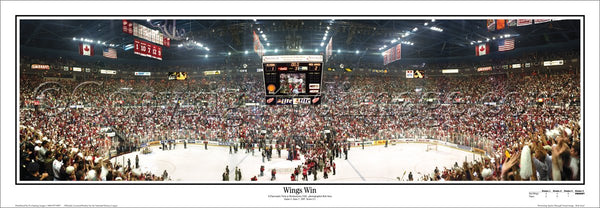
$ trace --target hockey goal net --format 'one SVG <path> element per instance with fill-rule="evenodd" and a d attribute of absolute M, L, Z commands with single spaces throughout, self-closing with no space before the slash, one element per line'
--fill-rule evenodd
<path fill-rule="evenodd" d="M 426 148 L 427 153 L 429 151 L 436 151 L 438 150 L 437 147 L 439 145 L 435 144 L 427 144 L 427 150 Z"/>

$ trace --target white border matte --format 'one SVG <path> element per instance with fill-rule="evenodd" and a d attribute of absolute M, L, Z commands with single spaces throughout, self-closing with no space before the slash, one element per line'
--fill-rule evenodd
<path fill-rule="evenodd" d="M 158 1 L 138 2 L 11 2 L 1 1 L 1 31 L 1 90 L 2 94 L 1 111 L 2 119 L 0 125 L 2 135 L 0 156 L 1 178 L 1 206 L 34 205 L 109 205 L 145 207 L 166 206 L 359 206 L 464 206 L 512 206 L 565 205 L 584 205 L 590 207 L 598 207 L 598 149 L 599 145 L 598 118 L 598 84 L 596 80 L 599 76 L 598 49 L 599 2 L 530 1 L 458 2 L 445 1 L 405 2 L 382 1 L 376 2 L 364 2 L 360 1 L 344 2 L 339 1 L 329 2 L 312 1 L 308 2 L 278 2 L 274 1 L 256 2 L 245 1 L 237 2 L 164 2 Z M 66 185 L 62 186 L 42 185 L 15 185 L 15 135 L 16 125 L 14 115 L 16 106 L 15 63 L 15 26 L 15 15 L 66 15 L 252 15 L 324 15 L 317 17 L 306 17 L 306 19 L 322 19 L 329 16 L 350 15 L 564 15 L 585 15 L 585 66 L 585 102 L 593 106 L 585 109 L 585 124 L 590 130 L 585 129 L 585 150 L 585 185 L 390 185 L 337 185 L 311 185 L 321 194 L 331 195 L 331 198 L 308 201 L 286 201 L 270 198 L 269 194 L 283 194 L 281 185 L 238 186 L 226 185 L 197 186 L 191 185 Z M 544 189 L 585 190 L 585 196 L 550 198 L 542 200 L 529 198 L 529 192 Z M 468 17 L 435 17 L 439 19 L 472 19 Z M 401 19 L 422 19 L 427 17 L 397 17 Z M 360 19 L 363 17 L 339 17 L 339 19 Z M 218 17 L 222 19 L 240 19 L 240 17 Z M 101 16 L 84 19 L 108 19 Z M 262 19 L 281 19 L 278 17 L 266 17 Z M 62 19 L 59 17 L 49 18 L 42 19 Z M 380 19 L 392 19 L 387 16 Z"/>

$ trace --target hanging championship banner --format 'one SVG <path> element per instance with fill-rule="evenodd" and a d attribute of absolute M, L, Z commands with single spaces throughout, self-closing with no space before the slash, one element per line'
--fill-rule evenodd
<path fill-rule="evenodd" d="M 488 30 L 489 31 L 495 31 L 496 27 L 496 23 L 494 19 L 488 19 L 487 21 L 487 25 L 486 23 Z"/>
<path fill-rule="evenodd" d="M 518 19 L 517 22 L 517 26 L 522 26 L 531 25 L 533 21 L 532 19 Z"/>
<path fill-rule="evenodd" d="M 122 27 L 123 32 L 128 34 L 133 35 L 133 22 L 131 22 L 127 20 L 123 20 L 122 23 L 123 26 Z"/>
<path fill-rule="evenodd" d="M 162 60 L 162 49 L 161 47 L 141 40 L 135 39 L 134 40 L 134 53 L 138 55 L 143 56 L 154 58 L 160 60 Z"/>
<path fill-rule="evenodd" d="M 255 31 L 253 31 L 253 35 L 254 51 L 261 57 L 265 54 L 264 47 L 260 41 L 260 39 L 258 35 L 257 35 Z"/>
<path fill-rule="evenodd" d="M 168 47 L 170 47 L 170 38 L 165 37 L 159 30 L 156 30 L 152 29 L 140 24 L 126 20 L 122 20 L 122 28 L 123 32 L 137 37 L 142 38 L 151 42 Z"/>
<path fill-rule="evenodd" d="M 325 59 L 327 62 L 332 55 L 332 49 L 333 51 L 332 44 L 332 39 L 334 38 L 330 38 L 330 39 L 326 47 L 326 57 Z"/>
<path fill-rule="evenodd" d="M 384 60 L 384 65 L 386 65 L 397 60 L 401 59 L 401 44 L 397 44 L 396 46 L 392 47 L 384 52 L 383 56 Z"/>

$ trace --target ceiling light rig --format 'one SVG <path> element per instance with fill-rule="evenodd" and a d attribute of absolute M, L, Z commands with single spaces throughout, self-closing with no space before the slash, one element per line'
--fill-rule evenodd
<path fill-rule="evenodd" d="M 209 48 L 203 44 L 194 40 L 189 40 L 189 38 L 188 37 L 188 41 L 177 45 L 179 46 L 177 47 L 183 47 L 187 49 L 188 50 L 196 49 L 197 48 L 201 50 L 209 51 Z"/>
<path fill-rule="evenodd" d="M 435 26 L 433 26 L 429 28 L 431 29 L 431 30 L 439 32 L 443 32 L 443 29 Z"/>
<path fill-rule="evenodd" d="M 322 42 L 320 43 L 320 47 L 323 47 L 325 45 L 325 41 L 326 41 L 330 32 L 331 26 L 327 26 L 325 31 L 323 35 Z M 333 20 L 328 24 L 331 25 L 333 24 Z M 316 52 L 318 52 L 317 48 L 315 51 Z"/>
<path fill-rule="evenodd" d="M 77 41 L 91 43 L 95 43 L 96 45 L 100 45 L 114 47 L 120 46 L 117 44 L 110 44 L 112 43 L 107 44 L 106 41 L 96 40 L 95 42 L 93 39 L 83 38 L 84 37 L 80 38 L 73 37 L 72 39 L 73 41 Z"/>
<path fill-rule="evenodd" d="M 267 35 L 264 33 L 264 29 L 262 29 L 259 27 L 256 28 L 256 29 L 259 34 L 260 32 L 260 37 L 262 37 L 265 42 L 266 45 L 269 46 L 270 46 L 270 43 L 266 41 L 268 41 Z"/>
<path fill-rule="evenodd" d="M 520 36 L 517 34 L 505 34 L 498 36 L 499 37 L 494 36 L 490 38 L 491 37 L 484 37 L 485 39 L 485 42 L 488 42 L 491 40 L 502 39 L 518 36 Z M 483 40 L 472 40 L 471 42 L 470 40 L 470 45 L 474 45 L 476 43 L 480 43 L 484 42 Z"/>
<path fill-rule="evenodd" d="M 403 37 L 404 38 L 405 38 L 416 33 L 419 29 L 420 26 L 416 26 L 414 27 L 408 31 L 405 31 L 399 34 L 402 34 L 396 39 L 389 40 L 391 41 L 389 42 L 393 44 L 401 40 L 400 44 L 410 45 L 414 45 L 414 43 L 409 41 L 401 41 Z M 423 27 L 421 28 L 428 28 L 435 31 L 442 32 L 444 30 L 438 27 L 426 27 L 424 26 L 428 26 L 430 22 L 428 21 L 427 21 L 423 23 Z M 379 48 L 380 51 L 385 49 L 389 46 L 385 45 Z M 432 19 L 431 22 L 435 22 L 435 19 Z"/>
<path fill-rule="evenodd" d="M 414 43 L 409 41 L 402 41 L 401 44 L 408 45 L 414 45 Z"/>

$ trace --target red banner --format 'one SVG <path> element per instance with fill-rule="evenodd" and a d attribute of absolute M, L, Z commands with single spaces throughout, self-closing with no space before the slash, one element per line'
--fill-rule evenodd
<path fill-rule="evenodd" d="M 134 53 L 138 55 L 149 57 L 157 59 L 162 60 L 162 48 L 159 46 L 152 44 L 151 43 L 136 39 L 134 39 Z"/>
<path fill-rule="evenodd" d="M 170 38 L 164 37 L 163 38 L 163 45 L 167 47 L 170 47 Z"/>
<path fill-rule="evenodd" d="M 127 21 L 128 20 L 124 20 L 122 21 L 123 27 L 122 25 L 123 29 L 122 27 L 123 32 L 128 34 L 133 35 L 133 22 Z"/>

